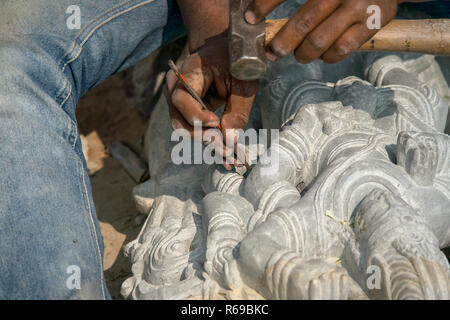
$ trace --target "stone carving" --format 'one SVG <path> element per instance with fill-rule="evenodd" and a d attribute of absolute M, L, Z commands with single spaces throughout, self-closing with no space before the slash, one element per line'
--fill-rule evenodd
<path fill-rule="evenodd" d="M 266 153 L 279 155 L 279 170 L 263 171 L 269 164 L 260 161 L 245 176 L 225 171 L 221 166 L 193 165 L 174 165 L 169 158 L 174 143 L 161 137 L 169 137 L 172 131 L 165 101 L 162 97 L 154 109 L 145 142 L 151 180 L 136 187 L 134 192 L 138 210 L 148 217 L 138 237 L 126 246 L 125 251 L 132 263 L 133 276 L 126 280 L 121 288 L 123 296 L 130 299 L 450 299 L 450 266 L 441 249 L 450 246 L 450 139 L 444 132 L 450 101 L 449 58 L 406 54 L 355 53 L 339 64 L 329 66 L 317 61 L 308 65 L 297 64 L 291 57 L 270 65 L 264 78 L 247 128 L 281 129 L 279 141 L 272 144 Z M 279 18 L 291 15 L 304 0 L 287 0 L 269 18 Z"/>
<path fill-rule="evenodd" d="M 152 179 L 135 190 L 141 212 L 148 213 L 148 218 L 138 238 L 127 246 L 126 251 L 133 264 L 133 276 L 122 285 L 122 293 L 126 298 L 140 299 L 450 299 L 450 266 L 441 249 L 450 246 L 450 137 L 443 133 L 448 110 L 449 89 L 433 57 L 362 54 L 356 59 L 367 80 L 351 76 L 333 83 L 315 80 L 314 73 L 328 80 L 336 71 L 320 63 L 302 67 L 287 60 L 273 65 L 263 83 L 250 126 L 258 129 L 260 115 L 263 128 L 281 128 L 279 142 L 273 142 L 266 154 L 277 153 L 280 170 L 262 172 L 269 165 L 259 161 L 246 176 L 226 171 L 219 166 L 193 165 L 176 166 L 170 163 L 170 144 L 147 145 Z M 164 123 L 165 106 L 162 101 L 153 123 Z M 168 128 L 151 127 L 148 136 L 152 139 Z M 354 69 L 340 65 L 341 70 Z"/>

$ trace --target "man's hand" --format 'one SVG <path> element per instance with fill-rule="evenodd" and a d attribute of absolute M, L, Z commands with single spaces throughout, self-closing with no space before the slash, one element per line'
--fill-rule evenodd
<path fill-rule="evenodd" d="M 195 121 L 202 121 L 203 127 L 216 127 L 221 123 L 222 133 L 226 138 L 226 130 L 243 128 L 247 123 L 252 105 L 256 94 L 258 85 L 257 81 L 245 82 L 233 78 L 230 74 L 227 35 L 229 23 L 229 0 L 210 0 L 206 1 L 190 0 L 176 0 L 181 11 L 188 36 L 189 47 L 191 54 L 184 62 L 180 70 L 194 90 L 203 98 L 212 85 L 220 99 L 213 105 L 209 105 L 211 111 L 201 109 L 201 105 L 194 99 L 190 95 L 178 81 L 174 73 L 170 70 L 166 77 L 165 95 L 167 99 L 173 127 L 186 129 L 193 133 L 193 126 Z M 212 112 L 225 103 L 225 110 L 221 120 Z"/>
<path fill-rule="evenodd" d="M 214 86 L 219 99 L 214 105 L 209 104 L 210 110 L 202 110 L 201 106 L 185 89 L 179 82 L 172 70 L 168 72 L 166 78 L 167 82 L 164 90 L 169 106 L 169 111 L 174 129 L 183 128 L 193 133 L 194 122 L 201 120 L 203 127 L 215 128 L 220 124 L 225 138 L 226 130 L 243 128 L 247 123 L 258 85 L 257 81 L 241 81 L 230 76 L 228 50 L 227 33 L 225 32 L 220 35 L 207 39 L 203 45 L 186 59 L 180 69 L 187 81 L 200 96 L 204 97 L 210 87 Z M 225 110 L 221 120 L 212 112 L 225 102 Z"/>
<path fill-rule="evenodd" d="M 398 5 L 405 0 L 309 0 L 297 11 L 270 44 L 266 55 L 269 60 L 274 61 L 295 52 L 296 59 L 302 63 L 309 63 L 319 58 L 328 63 L 334 63 L 342 60 L 372 37 L 379 30 L 370 30 L 367 26 L 367 20 L 370 16 L 366 9 L 373 4 L 381 8 L 381 26 L 385 25 L 395 17 Z M 286 0 L 254 0 L 246 12 L 245 17 L 248 23 L 258 23 L 276 7 Z"/>
<path fill-rule="evenodd" d="M 244 82 L 232 77 L 230 73 L 228 49 L 229 5 L 229 0 L 210 0 L 206 1 L 192 0 L 177 0 L 188 36 L 189 49 L 191 54 L 183 63 L 179 70 L 200 97 L 204 98 L 209 89 L 214 88 L 218 98 L 213 104 L 203 100 L 210 110 L 203 110 L 201 106 L 178 81 L 173 71 L 169 71 L 166 76 L 166 83 L 164 91 L 169 107 L 169 111 L 174 129 L 183 128 L 194 134 L 194 122 L 201 121 L 203 127 L 214 128 L 220 126 L 224 140 L 215 144 L 222 144 L 223 150 L 222 155 L 228 157 L 229 151 L 223 142 L 237 142 L 237 129 L 243 128 L 247 123 L 257 90 L 258 85 L 257 81 Z M 225 103 L 225 109 L 221 119 L 212 112 Z M 225 168 L 231 169 L 230 165 L 224 164 Z"/>

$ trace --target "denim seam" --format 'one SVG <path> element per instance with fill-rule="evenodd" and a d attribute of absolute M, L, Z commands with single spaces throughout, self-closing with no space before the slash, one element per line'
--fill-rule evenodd
<path fill-rule="evenodd" d="M 100 250 L 94 220 L 93 221 L 92 209 L 89 197 L 87 190 L 87 187 L 85 178 L 85 174 L 86 170 L 83 163 L 82 159 L 78 157 L 76 163 L 77 161 L 77 168 L 80 177 L 81 175 L 80 191 L 83 196 L 84 203 L 87 207 L 89 212 L 89 217 L 90 219 L 88 225 L 90 234 L 94 239 L 94 241 L 97 247 L 97 262 L 101 270 L 100 269 L 101 292 L 104 300 L 106 296 L 104 289 L 104 281 L 102 257 L 100 253 Z"/>
<path fill-rule="evenodd" d="M 72 150 L 75 151 L 77 139 L 78 139 L 78 127 L 76 122 L 70 117 L 69 116 L 71 129 L 70 132 L 69 137 L 73 137 Z M 71 96 L 72 94 L 72 86 L 69 80 L 66 79 L 66 82 L 64 86 L 63 93 L 68 86 L 68 91 L 67 95 L 64 99 L 60 104 L 59 106 L 62 110 L 63 109 L 65 104 Z M 75 135 L 73 134 L 74 130 L 75 128 Z"/>
<path fill-rule="evenodd" d="M 116 18 L 135 9 L 148 4 L 156 0 L 146 0 L 127 8 L 123 8 L 130 4 L 131 1 L 129 0 L 113 8 L 101 15 L 90 23 L 85 28 L 74 41 L 73 45 L 69 51 L 61 60 L 58 64 L 59 67 L 63 62 L 66 59 L 72 55 L 75 54 L 74 56 L 65 62 L 62 68 L 62 72 L 64 72 L 67 65 L 75 61 L 80 55 L 86 43 L 92 36 L 97 30 L 107 23 Z M 76 51 L 77 41 L 82 35 L 87 32 L 92 25 L 94 25 L 83 40 L 80 43 Z M 99 23 L 96 26 L 95 23 L 105 17 L 114 12 L 114 11 L 118 11 L 112 15 Z"/>
<path fill-rule="evenodd" d="M 155 1 L 153 0 L 146 0 L 125 9 L 122 8 L 129 5 L 130 1 L 125 2 L 106 12 L 88 25 L 75 40 L 70 50 L 61 60 L 58 64 L 60 67 L 64 60 L 73 55 L 77 44 L 77 41 L 87 28 L 104 17 L 117 10 L 118 12 L 104 20 L 92 28 L 85 38 L 80 44 L 74 57 L 65 62 L 61 70 L 63 74 L 67 66 L 68 65 L 76 60 L 81 54 L 86 43 L 98 29 L 107 23 L 116 18 L 135 9 Z M 82 175 L 84 191 L 84 196 L 87 203 L 91 225 L 91 234 L 93 235 L 97 248 L 97 257 L 100 268 L 101 283 L 103 298 L 105 299 L 106 297 L 104 285 L 103 264 L 101 252 L 94 220 L 93 218 L 92 207 L 90 201 L 86 183 L 84 163 L 82 165 Z M 70 89 L 66 97 L 59 106 L 62 108 L 72 94 L 72 86 L 69 82 Z M 76 129 L 73 147 L 75 150 L 76 143 L 78 139 L 78 130 L 77 125 L 75 125 Z"/>
<path fill-rule="evenodd" d="M 92 25 L 94 25 L 106 15 L 107 15 L 117 9 L 129 3 L 131 1 L 129 0 L 125 2 L 118 5 L 117 6 L 110 9 L 94 19 L 84 27 L 83 28 L 78 34 L 74 40 L 72 45 L 70 49 L 67 52 L 60 60 L 58 63 L 59 67 L 67 57 L 73 54 L 74 51 L 77 43 L 77 41 Z M 64 65 L 63 70 L 63 72 L 65 67 Z M 90 31 L 88 34 L 89 35 Z"/>
<path fill-rule="evenodd" d="M 100 267 L 101 291 L 104 299 L 106 299 L 104 284 L 104 280 L 103 261 L 103 257 L 100 253 L 100 246 L 98 241 L 98 237 L 95 224 L 93 217 L 92 211 L 92 207 L 86 184 L 86 176 L 87 168 L 85 168 L 84 163 L 80 158 L 79 161 L 81 168 L 82 182 L 84 190 L 84 197 L 88 207 L 90 220 L 90 231 L 92 236 L 94 237 L 97 248 L 97 262 Z M 78 135 L 78 128 L 77 130 L 77 137 Z"/>
<path fill-rule="evenodd" d="M 65 78 L 64 86 L 62 87 L 56 95 L 55 99 L 58 100 L 65 94 L 67 88 L 70 81 Z M 63 104 L 64 105 L 67 100 L 69 95 L 70 95 L 70 92 L 69 92 L 62 102 L 59 105 L 61 108 Z"/>

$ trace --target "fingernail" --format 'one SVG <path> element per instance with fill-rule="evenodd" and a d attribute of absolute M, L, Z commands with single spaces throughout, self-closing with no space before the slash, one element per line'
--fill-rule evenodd
<path fill-rule="evenodd" d="M 227 129 L 226 132 L 226 139 L 227 143 L 229 141 L 233 143 L 233 146 L 234 148 L 234 144 L 238 141 L 239 135 L 239 130 L 235 129 Z"/>
<path fill-rule="evenodd" d="M 203 144 L 206 146 L 210 145 L 213 141 L 212 137 L 208 136 L 204 137 L 206 136 L 203 136 Z"/>
<path fill-rule="evenodd" d="M 212 127 L 214 128 L 218 126 L 219 124 L 219 122 L 217 121 L 210 121 L 212 122 L 207 122 L 203 125 L 207 127 Z"/>
<path fill-rule="evenodd" d="M 278 60 L 278 57 L 274 54 L 268 51 L 266 51 L 266 58 L 270 61 L 274 62 Z"/>
<path fill-rule="evenodd" d="M 175 130 L 179 128 L 178 123 L 178 122 L 173 119 L 171 121 L 172 128 Z"/>
<path fill-rule="evenodd" d="M 349 54 L 350 53 L 350 49 L 346 47 L 341 47 L 337 50 L 337 54 L 341 56 L 344 56 Z"/>
<path fill-rule="evenodd" d="M 251 24 L 255 24 L 256 22 L 256 18 L 255 14 L 251 11 L 247 11 L 245 14 L 245 18 L 247 22 Z"/>
<path fill-rule="evenodd" d="M 242 167 L 243 166 L 243 162 L 242 164 L 239 160 L 236 159 L 234 162 L 234 166 L 237 167 Z"/>

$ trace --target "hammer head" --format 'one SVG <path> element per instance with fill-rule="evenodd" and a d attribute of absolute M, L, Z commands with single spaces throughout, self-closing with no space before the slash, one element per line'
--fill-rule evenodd
<path fill-rule="evenodd" d="M 265 23 L 263 20 L 260 24 L 252 25 L 246 22 L 244 16 L 245 11 L 253 0 L 230 0 L 230 17 L 229 40 L 230 70 L 233 77 L 242 80 L 255 80 L 261 78 L 266 70 L 265 45 Z"/>

